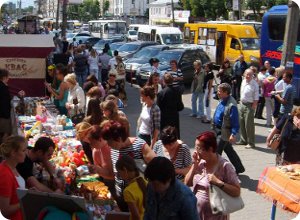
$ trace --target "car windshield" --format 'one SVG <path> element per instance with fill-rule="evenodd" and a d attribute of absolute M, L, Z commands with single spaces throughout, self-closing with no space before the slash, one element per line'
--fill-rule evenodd
<path fill-rule="evenodd" d="M 126 44 L 122 45 L 119 49 L 118 48 L 119 52 L 132 52 L 137 50 L 139 46 L 140 45 L 134 44 Z"/>
<path fill-rule="evenodd" d="M 135 54 L 134 54 L 133 58 L 150 58 L 156 56 L 159 52 L 161 50 L 152 48 L 151 49 L 146 47 L 147 48 L 144 48 L 139 51 Z"/>
<path fill-rule="evenodd" d="M 181 34 L 162 34 L 161 36 L 164 43 L 167 44 L 181 44 L 183 43 L 183 39 Z"/>
<path fill-rule="evenodd" d="M 96 47 L 103 48 L 105 44 L 105 43 L 109 43 L 109 41 L 105 40 L 99 40 L 94 46 Z"/>
<path fill-rule="evenodd" d="M 110 46 L 111 51 L 118 50 L 118 48 L 119 48 L 124 44 L 120 43 L 112 43 Z"/>
<path fill-rule="evenodd" d="M 66 38 L 73 38 L 75 35 L 75 33 L 67 33 L 66 36 Z"/>
<path fill-rule="evenodd" d="M 128 33 L 130 35 L 137 35 L 137 31 L 133 30 L 129 30 Z"/>
<path fill-rule="evenodd" d="M 162 65 L 162 63 L 167 64 L 169 64 L 171 60 L 176 60 L 177 62 L 180 58 L 182 54 L 182 52 L 176 51 L 164 51 L 160 53 L 159 53 L 156 58 L 159 60 Z"/>
<path fill-rule="evenodd" d="M 256 38 L 241 38 L 240 40 L 242 44 L 243 50 L 259 50 L 260 46 L 259 45 L 259 40 Z"/>

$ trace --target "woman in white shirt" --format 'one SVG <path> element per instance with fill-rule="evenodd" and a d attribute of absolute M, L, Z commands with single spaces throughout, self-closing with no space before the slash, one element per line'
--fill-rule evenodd
<path fill-rule="evenodd" d="M 89 70 L 89 74 L 92 75 L 94 75 L 98 80 L 99 68 L 99 58 L 97 54 L 95 49 L 91 49 L 90 54 L 88 58 Z"/>
<path fill-rule="evenodd" d="M 65 76 L 64 80 L 68 85 L 69 89 L 68 98 L 66 105 L 66 107 L 68 111 L 68 115 L 71 117 L 75 115 L 80 113 L 84 113 L 85 107 L 85 97 L 83 89 L 80 87 L 76 80 L 76 75 L 73 73 Z"/>
<path fill-rule="evenodd" d="M 150 86 L 144 86 L 141 90 L 140 92 L 143 105 L 138 121 L 138 137 L 146 141 L 147 144 L 152 148 L 158 139 L 160 128 L 161 113 L 159 108 L 156 104 L 154 100 L 155 98 L 155 91 L 154 87 Z"/>

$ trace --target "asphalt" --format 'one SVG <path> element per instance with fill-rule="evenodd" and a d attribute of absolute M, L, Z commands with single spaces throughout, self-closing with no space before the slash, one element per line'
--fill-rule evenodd
<path fill-rule="evenodd" d="M 246 171 L 242 174 L 239 175 L 242 190 L 241 195 L 246 206 L 241 210 L 230 215 L 230 220 L 263 220 L 270 219 L 272 205 L 272 201 L 266 199 L 256 193 L 257 184 L 260 176 L 265 167 L 274 166 L 275 162 L 275 156 L 274 152 L 266 147 L 265 141 L 270 129 L 264 126 L 266 122 L 265 120 L 255 119 L 255 126 L 256 148 L 252 149 L 245 149 L 245 147 L 236 145 L 234 147 L 241 159 L 245 167 Z M 194 150 L 195 137 L 200 133 L 204 131 L 210 130 L 210 125 L 201 123 L 199 119 L 189 117 L 191 110 L 191 94 L 187 88 L 183 96 L 183 101 L 185 106 L 184 110 L 180 112 L 180 122 L 181 138 L 190 148 L 192 153 Z M 139 87 L 135 85 L 131 86 L 127 83 L 126 88 L 128 96 L 128 105 L 124 110 L 130 122 L 130 127 L 131 135 L 134 136 L 136 132 L 136 124 L 141 108 L 139 92 Z M 276 220 L 286 220 L 294 218 L 295 215 L 287 212 L 278 207 L 276 213 Z M 212 108 L 214 112 L 217 103 L 215 99 L 212 104 Z M 226 158 L 226 155 L 222 155 Z"/>

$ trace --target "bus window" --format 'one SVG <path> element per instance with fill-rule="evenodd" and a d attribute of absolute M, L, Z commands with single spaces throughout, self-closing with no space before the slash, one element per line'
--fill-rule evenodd
<path fill-rule="evenodd" d="M 160 44 L 162 44 L 161 40 L 159 35 L 156 34 L 156 42 Z M 167 41 L 166 43 L 168 43 Z"/>
<path fill-rule="evenodd" d="M 269 31 L 269 35 L 271 40 L 283 40 L 284 36 L 285 25 L 286 21 L 286 16 L 282 16 L 270 15 L 268 21 Z"/>
<path fill-rule="evenodd" d="M 231 39 L 230 48 L 237 50 L 241 49 L 240 46 L 240 45 L 237 39 L 233 38 Z"/>
<path fill-rule="evenodd" d="M 286 20 L 286 15 L 269 15 L 268 19 L 269 35 L 271 40 L 278 40 L 283 41 L 284 39 L 284 35 Z M 300 42 L 300 20 L 299 18 L 298 29 L 297 42 Z"/>
<path fill-rule="evenodd" d="M 199 44 L 206 45 L 207 41 L 206 43 L 207 33 L 207 28 L 199 28 L 198 45 Z"/>

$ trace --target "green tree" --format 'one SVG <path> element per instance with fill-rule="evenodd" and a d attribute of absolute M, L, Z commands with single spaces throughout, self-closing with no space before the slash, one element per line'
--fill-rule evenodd
<path fill-rule="evenodd" d="M 103 13 L 105 16 L 106 13 L 109 9 L 110 4 L 108 0 L 107 0 L 104 2 L 103 9 Z"/>
<path fill-rule="evenodd" d="M 84 22 L 86 22 L 90 20 L 95 20 L 99 18 L 100 12 L 100 4 L 98 0 L 84 0 L 82 4 L 78 5 L 71 5 L 69 6 L 67 11 L 68 19 L 75 20 L 75 19 L 79 19 Z"/>
<path fill-rule="evenodd" d="M 251 0 L 247 1 L 247 7 L 252 10 L 253 10 L 253 12 L 255 16 L 256 18 L 260 12 L 261 8 L 261 6 L 263 6 L 265 4 L 264 1 L 260 0 Z"/>

